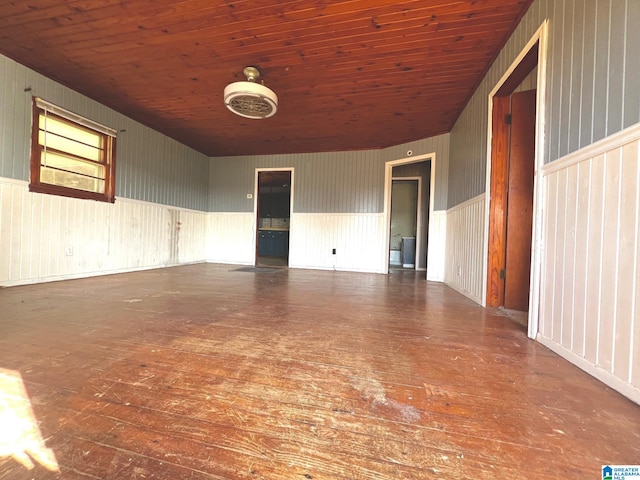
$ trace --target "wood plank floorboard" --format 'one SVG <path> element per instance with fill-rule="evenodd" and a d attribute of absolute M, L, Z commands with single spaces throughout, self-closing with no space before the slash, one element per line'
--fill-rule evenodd
<path fill-rule="evenodd" d="M 274 273 L 240 271 L 234 266 L 204 264 L 12 288 L 0 290 L 0 379 L 20 376 L 44 446 L 53 452 L 59 469 L 51 471 L 38 461 L 37 442 L 21 440 L 6 425 L 0 425 L 0 479 L 8 479 L 378 479 L 514 479 L 599 478 L 601 464 L 640 464 L 640 408 L 528 337 L 523 326 L 499 311 L 484 309 L 440 283 L 428 282 L 413 272 L 383 275 L 281 269 Z M 30 470 L 12 454 L 27 451 L 35 465 Z M 0 418 L 9 418 L 3 406 L 0 383 Z"/>

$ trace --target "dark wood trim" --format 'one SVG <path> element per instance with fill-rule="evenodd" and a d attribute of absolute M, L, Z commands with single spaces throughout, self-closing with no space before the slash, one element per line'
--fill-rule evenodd
<path fill-rule="evenodd" d="M 30 182 L 29 187 L 30 191 L 40 185 L 40 167 L 41 163 L 40 156 L 40 151 L 38 138 L 39 134 L 39 113 L 40 109 L 37 107 L 35 95 L 32 99 L 32 118 L 31 141 L 30 173 Z"/>
<path fill-rule="evenodd" d="M 114 203 L 115 199 L 113 198 L 109 199 L 108 195 L 76 189 L 56 185 L 52 185 L 41 183 L 37 185 L 31 184 L 29 186 L 29 192 L 48 194 L 68 197 L 72 198 L 85 199 L 105 202 L 110 203 Z"/>
<path fill-rule="evenodd" d="M 105 140 L 107 143 L 107 147 L 104 151 L 109 153 L 107 157 L 107 166 L 105 174 L 105 191 L 106 201 L 110 203 L 115 203 L 115 189 L 116 177 L 115 173 L 116 165 L 116 156 L 117 148 L 116 150 L 117 139 L 116 137 L 106 136 Z"/>
<path fill-rule="evenodd" d="M 499 97 L 511 95 L 514 91 L 522 82 L 534 69 L 538 63 L 539 42 L 536 42 L 533 46 L 520 62 L 506 81 L 502 85 L 496 93 L 495 96 Z"/>
<path fill-rule="evenodd" d="M 506 221 L 508 170 L 509 128 L 505 121 L 505 117 L 510 111 L 510 96 L 505 97 L 493 97 L 492 125 L 491 162 L 491 179 L 489 225 L 487 282 L 487 306 L 492 307 L 502 306 L 504 300 L 504 280 L 501 276 L 500 271 L 505 269 Z"/>
<path fill-rule="evenodd" d="M 105 182 L 104 193 L 93 192 L 40 182 L 42 148 L 39 143 L 39 116 L 44 110 L 37 106 L 36 97 L 33 97 L 32 120 L 32 127 L 29 192 L 49 194 L 81 199 L 86 199 L 111 203 L 115 203 L 115 156 L 116 138 L 98 131 L 90 129 L 63 117 L 49 113 L 53 117 L 81 129 L 95 132 L 102 137 L 103 149 L 104 162 L 97 162 L 65 152 L 54 149 L 55 151 L 82 161 L 88 161 L 97 165 L 101 165 L 105 167 L 104 181 Z"/>

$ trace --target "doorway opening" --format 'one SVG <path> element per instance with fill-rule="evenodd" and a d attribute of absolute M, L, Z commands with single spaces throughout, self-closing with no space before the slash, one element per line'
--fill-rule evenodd
<path fill-rule="evenodd" d="M 424 155 L 416 158 L 387 162 L 385 197 L 387 228 L 387 239 L 385 253 L 385 271 L 394 273 L 412 271 L 427 271 L 428 255 L 429 223 L 430 215 L 433 207 L 434 155 Z"/>
<path fill-rule="evenodd" d="M 392 179 L 390 235 L 389 241 L 390 247 L 390 257 L 389 268 L 416 269 L 417 264 L 416 255 L 416 237 L 418 230 L 418 215 L 421 178 L 415 178 Z"/>
<path fill-rule="evenodd" d="M 257 171 L 257 222 L 256 231 L 257 235 L 256 242 L 256 266 L 273 267 L 287 267 L 289 258 L 289 240 L 292 199 L 292 170 L 276 170 L 266 169 Z"/>
<path fill-rule="evenodd" d="M 537 89 L 539 50 L 540 41 L 535 41 L 511 73 L 496 90 L 491 99 L 491 154 L 490 159 L 488 240 L 486 305 L 503 309 L 510 317 L 527 328 L 529 321 L 531 286 L 532 247 L 534 215 L 534 185 L 536 165 Z"/>

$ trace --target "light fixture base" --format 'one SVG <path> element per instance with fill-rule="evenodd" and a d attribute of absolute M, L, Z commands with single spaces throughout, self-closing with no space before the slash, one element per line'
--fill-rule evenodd
<path fill-rule="evenodd" d="M 260 72 L 256 67 L 250 66 L 248 66 L 243 69 L 243 73 L 249 82 L 256 82 L 260 77 Z"/>
<path fill-rule="evenodd" d="M 262 119 L 271 117 L 276 113 L 278 105 L 278 97 L 272 90 L 257 81 L 260 77 L 260 72 L 256 67 L 248 66 L 243 69 L 243 74 L 247 77 L 246 81 L 235 82 L 228 85 L 224 90 L 224 102 L 228 109 L 239 116 L 252 119 Z"/>

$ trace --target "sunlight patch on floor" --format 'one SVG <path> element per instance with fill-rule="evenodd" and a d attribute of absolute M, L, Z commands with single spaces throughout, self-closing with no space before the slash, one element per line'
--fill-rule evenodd
<path fill-rule="evenodd" d="M 12 457 L 27 469 L 32 470 L 35 466 L 34 461 L 51 471 L 60 471 L 54 452 L 45 445 L 20 373 L 12 370 L 0 369 L 0 426 L 0 458 Z"/>

